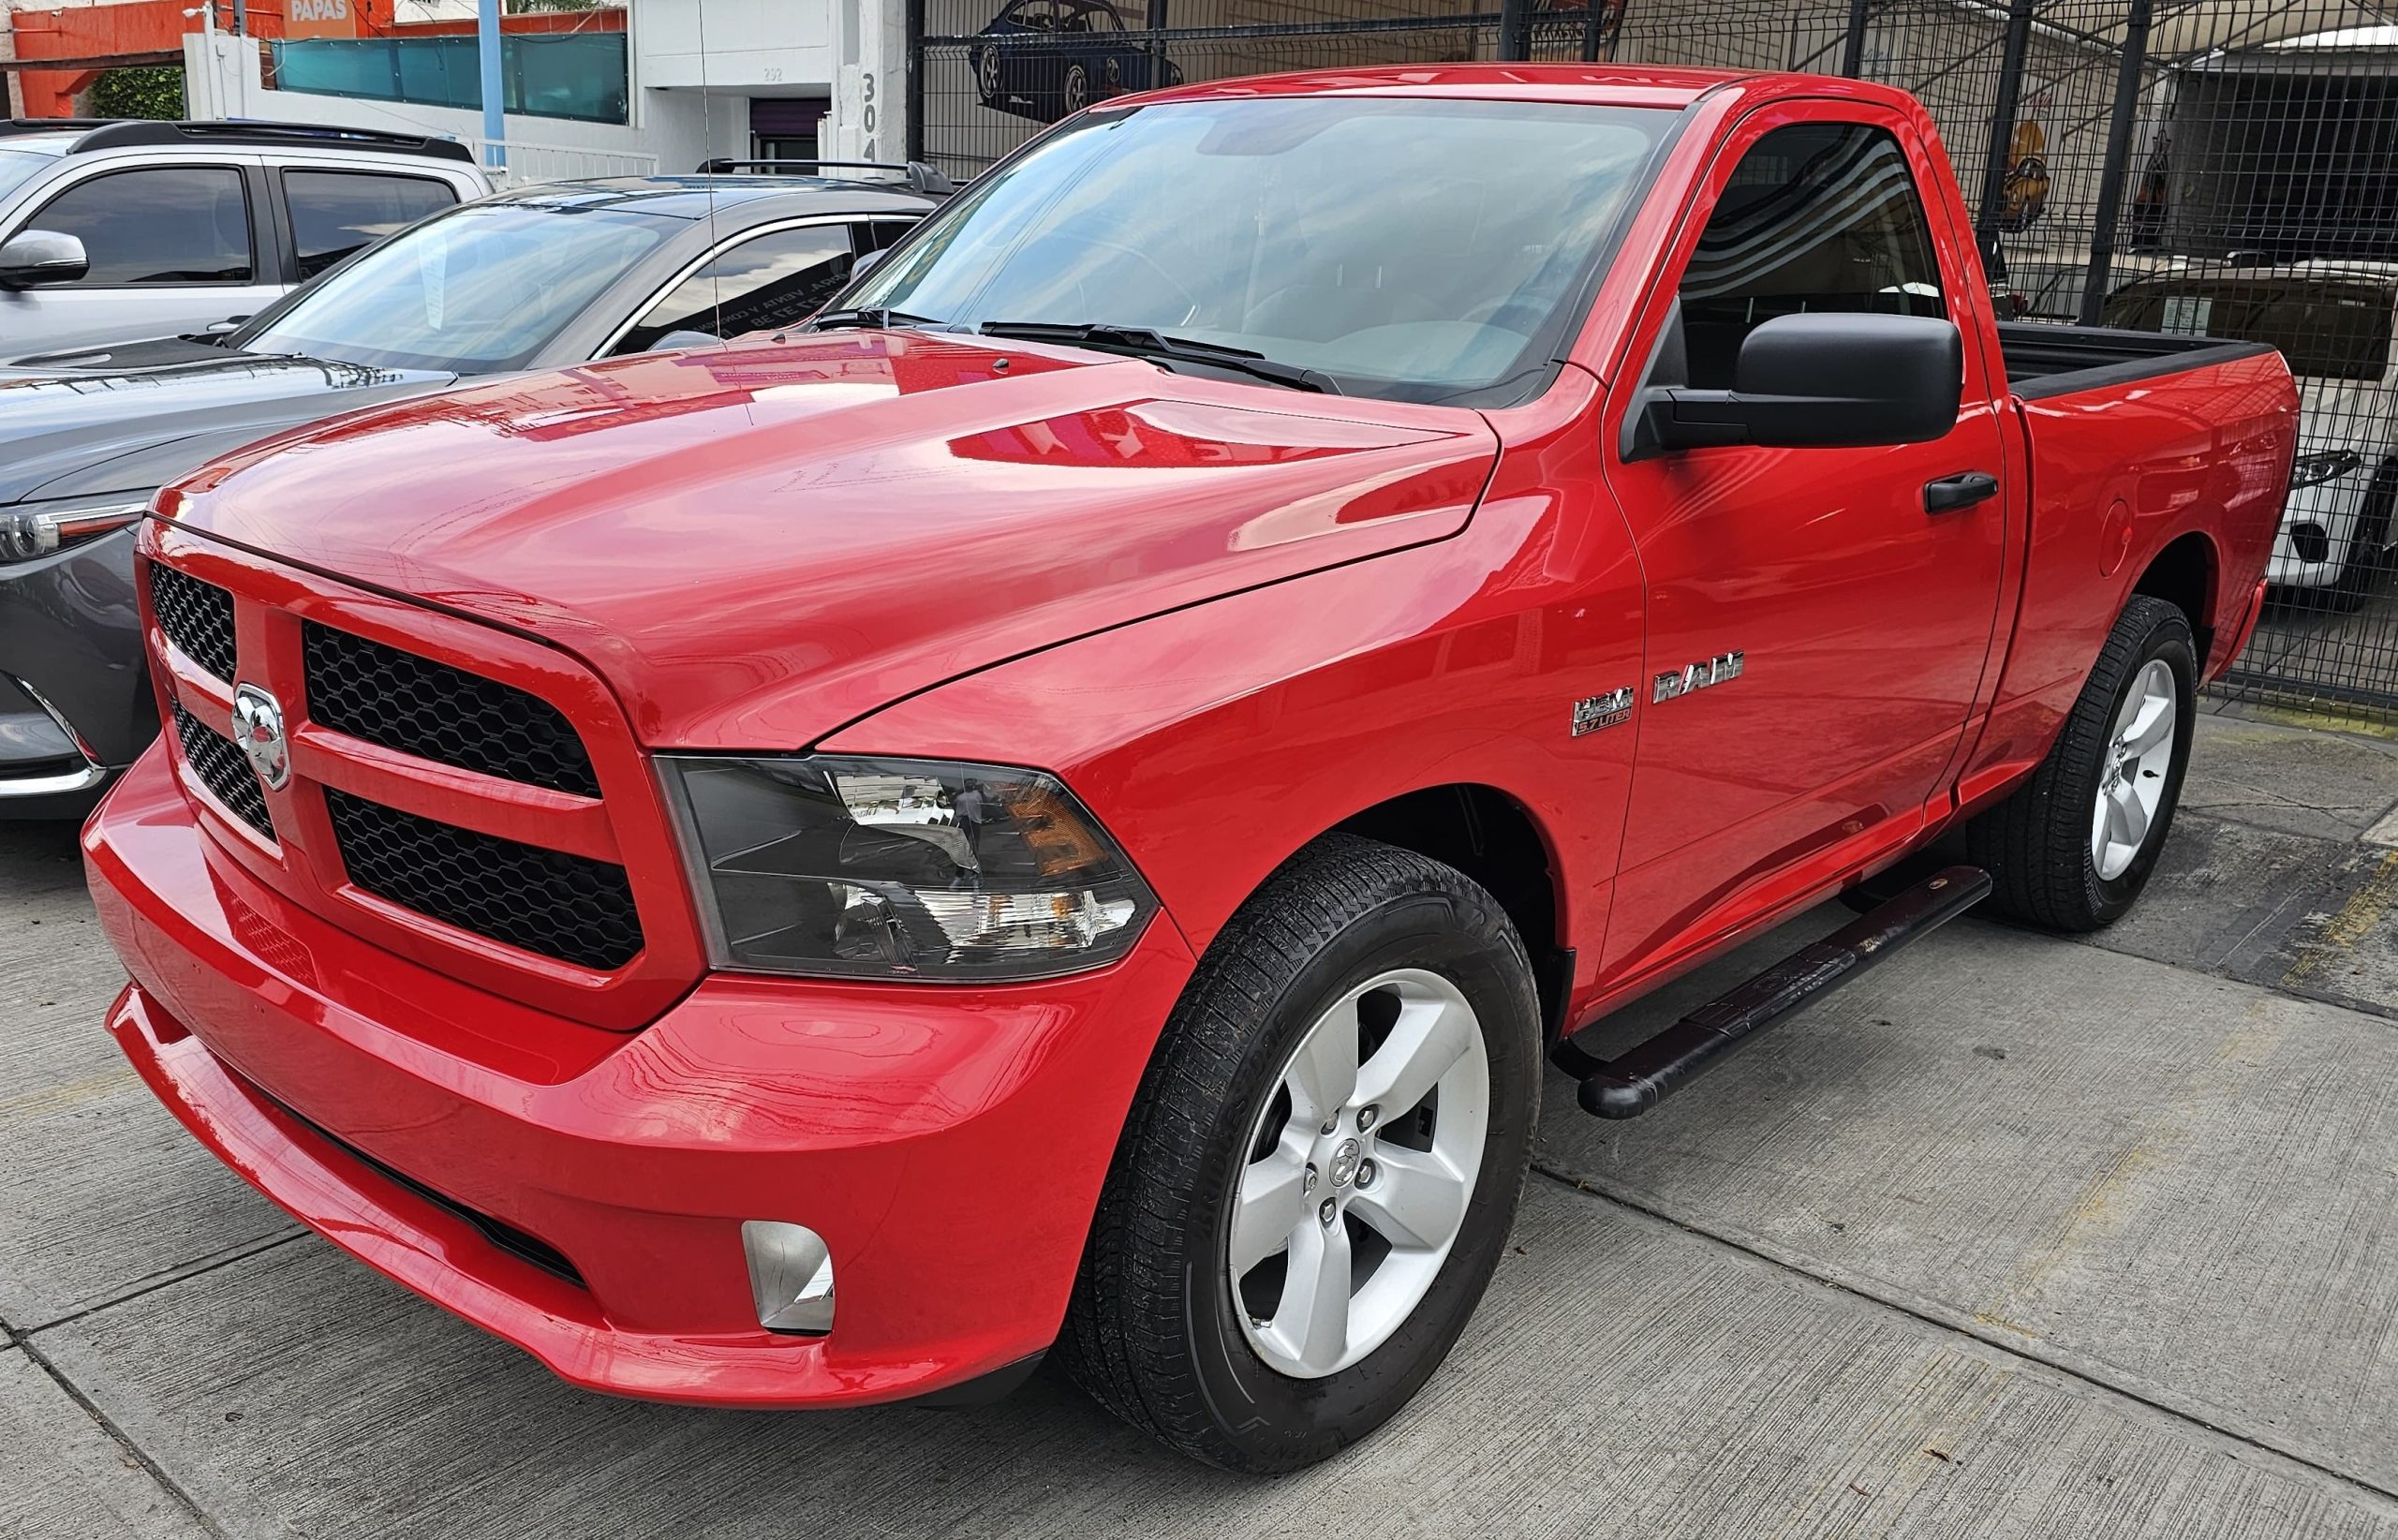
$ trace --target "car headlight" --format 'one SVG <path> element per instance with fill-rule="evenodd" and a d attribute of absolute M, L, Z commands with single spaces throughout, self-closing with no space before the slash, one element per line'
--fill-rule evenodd
<path fill-rule="evenodd" d="M 970 763 L 875 759 L 668 756 L 659 758 L 718 968 L 825 976 L 962 980 L 1028 980 L 1097 967 L 1125 954 L 1158 905 L 1117 846 L 1058 780 L 1035 770 Z"/>
<path fill-rule="evenodd" d="M 124 527 L 142 517 L 149 506 L 150 493 L 122 494 L 103 498 L 18 505 L 0 509 L 0 561 L 29 560 Z"/>
<path fill-rule="evenodd" d="M 2291 483 L 2293 489 L 2316 485 L 2340 478 L 2359 468 L 2362 457 L 2353 450 L 2331 450 L 2299 453 L 2294 462 Z"/>

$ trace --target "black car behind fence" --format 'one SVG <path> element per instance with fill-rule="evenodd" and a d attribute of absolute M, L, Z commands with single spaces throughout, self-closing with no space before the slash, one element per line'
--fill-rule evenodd
<path fill-rule="evenodd" d="M 2296 485 L 2273 555 L 2272 600 L 2256 640 L 2221 688 L 2231 696 L 2334 709 L 2369 722 L 2398 723 L 2398 358 L 2391 348 L 2398 287 L 2398 0 L 910 0 L 910 155 L 968 178 L 1082 105 L 1160 85 L 1289 69 L 1512 58 L 1806 70 L 1887 81 L 1917 93 L 1936 115 L 1968 196 L 2001 307 L 2024 317 L 2270 341 L 2287 352 L 2306 398 Z"/>

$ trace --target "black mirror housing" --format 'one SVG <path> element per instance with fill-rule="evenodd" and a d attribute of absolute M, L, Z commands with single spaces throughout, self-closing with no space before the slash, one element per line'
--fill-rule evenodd
<path fill-rule="evenodd" d="M 1955 426 L 1962 392 L 1962 340 L 1957 327 L 1946 318 L 1826 311 L 1767 319 L 1748 333 L 1736 359 L 1733 390 L 1701 390 L 1654 382 L 1642 392 L 1628 436 L 1627 459 L 1677 450 L 1737 444 L 1790 448 L 1869 447 L 1935 441 Z"/>

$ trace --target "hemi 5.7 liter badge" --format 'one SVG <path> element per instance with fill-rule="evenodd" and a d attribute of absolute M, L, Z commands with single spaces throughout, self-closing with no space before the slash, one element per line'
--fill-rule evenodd
<path fill-rule="evenodd" d="M 1635 701 L 1634 691 L 1629 686 L 1574 702 L 1572 713 L 1572 735 L 1577 737 L 1602 729 L 1618 725 L 1629 719 Z"/>

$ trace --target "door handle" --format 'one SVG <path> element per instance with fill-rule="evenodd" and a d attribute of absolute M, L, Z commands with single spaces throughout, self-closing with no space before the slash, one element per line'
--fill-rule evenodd
<path fill-rule="evenodd" d="M 1938 513 L 1966 509 L 1991 498 L 2000 490 L 1997 479 L 1990 473 L 1972 471 L 1935 480 L 1925 484 L 1922 490 L 1924 509 L 1929 513 Z"/>

